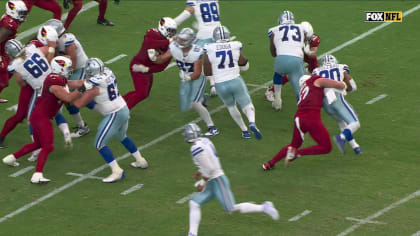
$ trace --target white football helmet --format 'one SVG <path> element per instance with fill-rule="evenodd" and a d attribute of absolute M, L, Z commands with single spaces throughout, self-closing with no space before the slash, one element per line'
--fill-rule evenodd
<path fill-rule="evenodd" d="M 65 29 L 63 23 L 59 20 L 55 19 L 51 19 L 47 21 L 44 24 L 44 26 L 49 26 L 53 27 L 56 31 L 58 36 L 59 36 L 65 32 Z"/>
<path fill-rule="evenodd" d="M 58 39 L 58 35 L 55 29 L 51 26 L 41 26 L 38 32 L 37 38 L 43 45 L 47 45 L 48 43 L 48 41 L 57 41 Z"/>
<path fill-rule="evenodd" d="M 327 54 L 321 58 L 321 62 L 322 66 L 330 66 L 338 64 L 338 62 L 336 58 L 332 55 L 331 54 Z"/>
<path fill-rule="evenodd" d="M 213 38 L 215 42 L 229 42 L 230 40 L 230 31 L 225 26 L 221 25 L 216 27 L 215 27 L 213 31 Z"/>
<path fill-rule="evenodd" d="M 169 17 L 164 17 L 159 21 L 158 28 L 159 32 L 166 38 L 168 39 L 173 37 L 176 34 L 177 30 L 177 26 L 176 21 Z"/>
<path fill-rule="evenodd" d="M 11 39 L 6 42 L 5 49 L 7 55 L 12 59 L 17 57 L 21 55 L 24 51 L 24 45 L 19 41 L 15 39 Z"/>
<path fill-rule="evenodd" d="M 193 142 L 198 139 L 201 135 L 201 130 L 199 126 L 197 124 L 193 123 L 190 123 L 186 125 L 185 124 L 183 133 L 184 139 L 187 142 Z"/>
<path fill-rule="evenodd" d="M 53 58 L 50 64 L 52 72 L 64 76 L 62 77 L 68 78 L 71 76 L 72 72 L 72 63 L 71 59 L 63 56 L 58 56 L 54 58 Z"/>
<path fill-rule="evenodd" d="M 17 1 L 11 0 L 6 3 L 6 14 L 14 19 L 19 21 L 21 22 L 25 21 L 28 13 L 28 10 L 25 3 L 22 1 Z"/>
<path fill-rule="evenodd" d="M 88 78 L 104 73 L 104 70 L 105 66 L 101 59 L 97 58 L 91 58 L 89 59 L 88 59 L 85 66 L 85 70 L 86 78 Z"/>
<path fill-rule="evenodd" d="M 283 11 L 280 15 L 278 19 L 278 23 L 279 25 L 284 24 L 292 24 L 296 23 L 294 21 L 294 17 L 293 13 L 287 10 L 285 11 Z"/>
<path fill-rule="evenodd" d="M 191 28 L 184 28 L 177 34 L 176 39 L 176 43 L 179 48 L 190 48 L 196 38 L 196 36 L 194 32 Z"/>
<path fill-rule="evenodd" d="M 309 22 L 305 21 L 304 21 L 300 23 L 301 26 L 304 32 L 304 33 L 306 40 L 310 41 L 313 35 L 313 28 Z"/>

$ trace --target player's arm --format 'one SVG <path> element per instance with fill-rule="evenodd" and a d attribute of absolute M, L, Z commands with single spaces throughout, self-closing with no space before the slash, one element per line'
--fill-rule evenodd
<path fill-rule="evenodd" d="M 204 74 L 207 76 L 212 76 L 212 70 L 211 63 L 209 61 L 208 56 L 209 55 L 205 54 L 203 59 L 204 65 Z"/>
<path fill-rule="evenodd" d="M 201 76 L 202 72 L 202 59 L 200 59 L 196 61 L 193 66 L 194 66 L 194 72 L 190 75 L 190 79 L 192 80 L 196 80 L 197 79 Z"/>
<path fill-rule="evenodd" d="M 73 70 L 76 69 L 77 61 L 77 48 L 76 43 L 75 45 L 74 43 L 66 47 L 66 55 L 68 55 L 72 61 L 72 68 Z"/>
<path fill-rule="evenodd" d="M 69 80 L 67 83 L 68 86 L 70 90 L 78 89 L 79 88 L 83 86 L 84 84 L 84 80 Z"/>
<path fill-rule="evenodd" d="M 346 89 L 346 84 L 343 82 L 336 81 L 329 79 L 323 78 L 319 78 L 314 81 L 314 85 L 317 87 L 326 88 L 334 88 L 340 90 Z"/>
<path fill-rule="evenodd" d="M 81 96 L 81 93 L 77 90 L 76 90 L 72 92 L 68 92 L 63 86 L 57 85 L 52 85 L 49 87 L 49 91 L 62 101 L 68 103 L 70 103 Z"/>
<path fill-rule="evenodd" d="M 270 51 L 272 56 L 274 57 L 278 56 L 276 54 L 276 48 L 274 44 L 274 34 L 273 34 L 269 37 L 270 43 Z"/>
<path fill-rule="evenodd" d="M 154 60 L 151 59 L 153 59 L 153 55 L 151 58 L 150 53 L 149 56 L 149 60 L 150 58 L 152 62 L 153 62 L 157 64 L 161 64 L 165 63 L 170 60 L 171 60 L 172 56 L 170 52 L 170 50 L 167 50 L 166 52 L 160 55 L 156 56 L 156 59 Z M 149 53 L 149 49 L 150 51 L 151 53 L 152 51 L 150 50 L 154 50 L 155 49 L 150 49 L 149 48 L 148 53 Z M 156 51 L 155 52 L 156 54 Z"/>
<path fill-rule="evenodd" d="M 20 73 L 16 72 L 14 74 L 13 72 L 13 77 L 16 81 L 20 88 L 24 87 L 25 85 L 26 87 L 26 83 L 24 79 L 23 81 L 23 77 Z"/>
<path fill-rule="evenodd" d="M 144 42 L 142 43 L 146 43 L 146 44 L 149 49 L 152 48 L 158 48 L 166 46 L 168 46 L 170 42 L 168 41 L 170 40 L 164 40 L 154 39 L 150 37 L 146 36 Z"/>
<path fill-rule="evenodd" d="M 55 56 L 55 47 L 47 46 L 43 46 L 38 48 L 44 55 L 49 63 L 51 62 L 51 61 Z M 48 43 L 50 43 L 49 41 Z"/>
<path fill-rule="evenodd" d="M 316 57 L 317 49 L 319 47 L 312 47 L 311 48 L 310 43 L 308 43 L 305 45 L 304 52 L 308 57 L 314 58 Z"/>
<path fill-rule="evenodd" d="M 349 92 L 353 92 L 357 90 L 357 86 L 355 81 L 345 70 L 344 75 L 344 79 L 342 80 L 346 83 L 347 87 L 346 91 Z"/>
<path fill-rule="evenodd" d="M 190 6 L 187 6 L 182 13 L 175 18 L 174 19 L 178 26 L 184 22 L 186 20 L 192 15 L 194 14 L 194 7 Z"/>
<path fill-rule="evenodd" d="M 241 71 L 247 71 L 249 68 L 249 64 L 248 59 L 244 56 L 242 52 L 240 52 L 240 54 L 238 64 L 240 68 Z"/>
<path fill-rule="evenodd" d="M 11 31 L 4 27 L 3 27 L 1 28 L 0 29 L 0 42 L 5 42 L 10 34 L 12 34 L 12 31 Z"/>
<path fill-rule="evenodd" d="M 73 102 L 73 105 L 77 107 L 77 108 L 81 108 L 85 106 L 91 102 L 98 94 L 99 96 L 100 90 L 98 87 L 94 86 L 92 89 L 88 90 L 85 91 L 82 96 Z"/>

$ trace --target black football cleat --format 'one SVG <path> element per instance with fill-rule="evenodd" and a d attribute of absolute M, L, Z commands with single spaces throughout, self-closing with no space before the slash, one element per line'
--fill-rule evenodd
<path fill-rule="evenodd" d="M 69 1 L 71 0 L 63 0 L 63 8 L 65 9 L 69 9 Z"/>
<path fill-rule="evenodd" d="M 97 22 L 98 24 L 106 26 L 114 26 L 114 24 L 108 20 L 104 18 L 103 19 L 99 18 L 98 17 Z"/>

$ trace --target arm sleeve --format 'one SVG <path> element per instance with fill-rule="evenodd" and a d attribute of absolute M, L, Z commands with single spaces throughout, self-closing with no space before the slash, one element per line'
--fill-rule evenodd
<path fill-rule="evenodd" d="M 156 48 L 154 49 L 161 47 L 170 45 L 169 44 L 169 40 L 162 40 L 152 39 L 151 37 L 147 36 L 146 35 L 144 43 L 147 45 L 147 48 Z"/>

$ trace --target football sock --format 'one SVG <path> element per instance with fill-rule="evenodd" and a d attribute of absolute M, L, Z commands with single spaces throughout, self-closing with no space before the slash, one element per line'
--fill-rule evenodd
<path fill-rule="evenodd" d="M 113 154 L 111 150 L 108 146 L 106 146 L 102 147 L 99 151 L 99 152 L 103 158 L 108 164 L 115 160 Z"/>
<path fill-rule="evenodd" d="M 208 79 L 211 86 L 215 86 L 215 82 L 213 77 L 211 76 L 207 76 L 207 80 Z"/>
<path fill-rule="evenodd" d="M 121 142 L 125 147 L 132 155 L 136 160 L 136 161 L 140 161 L 142 157 L 141 153 L 139 151 L 133 141 L 128 137 L 127 137 L 122 141 Z"/>
<path fill-rule="evenodd" d="M 353 149 L 357 147 L 361 147 L 360 146 L 356 141 L 354 138 L 353 140 L 349 141 L 349 143 Z"/>
<path fill-rule="evenodd" d="M 234 211 L 239 211 L 241 213 L 248 213 L 259 212 L 263 212 L 263 205 L 261 205 L 250 203 L 239 203 L 234 205 Z"/>
<path fill-rule="evenodd" d="M 55 117 L 55 119 L 57 126 L 58 126 L 63 123 L 67 123 L 66 119 L 65 118 L 60 111 Z"/>
<path fill-rule="evenodd" d="M 242 109 L 243 113 L 247 116 L 249 122 L 255 123 L 255 108 L 251 102 L 250 104 L 249 104 Z"/>
<path fill-rule="evenodd" d="M 210 115 L 207 109 L 207 108 L 204 107 L 201 102 L 194 102 L 193 104 L 192 102 L 192 107 L 196 110 L 199 115 L 207 125 L 208 126 L 214 126 L 214 124 Z"/>
<path fill-rule="evenodd" d="M 342 133 L 341 132 L 340 136 L 344 141 L 344 139 L 348 141 L 353 140 L 353 138 L 352 133 L 350 129 L 344 129 Z"/>
<path fill-rule="evenodd" d="M 67 123 L 62 123 L 58 126 L 61 131 L 64 135 L 66 135 L 70 134 L 70 132 L 69 127 Z"/>
<path fill-rule="evenodd" d="M 283 82 L 282 81 L 282 76 L 280 74 L 276 73 L 274 73 L 273 78 L 274 95 L 274 98 L 281 98 L 281 91 Z"/>
<path fill-rule="evenodd" d="M 73 8 L 69 11 L 67 19 L 64 25 L 64 28 L 67 29 L 68 29 L 70 25 L 78 13 L 82 8 L 82 0 L 74 0 L 73 3 Z"/>
<path fill-rule="evenodd" d="M 287 145 L 284 147 L 272 158 L 271 163 L 272 164 L 274 165 L 275 164 L 281 160 L 286 157 L 287 153 L 287 150 L 289 145 Z"/>
<path fill-rule="evenodd" d="M 200 205 L 195 202 L 192 200 L 190 200 L 189 203 L 190 208 L 189 219 L 189 234 L 196 235 L 198 234 L 198 230 L 201 219 L 201 212 Z"/>
<path fill-rule="evenodd" d="M 100 19 L 104 19 L 107 7 L 107 0 L 101 0 L 99 4 L 99 14 L 98 18 Z"/>
<path fill-rule="evenodd" d="M 75 114 L 72 114 L 73 118 L 75 119 L 77 123 L 79 128 L 83 127 L 85 126 L 85 122 L 84 122 L 80 112 L 79 112 Z"/>
<path fill-rule="evenodd" d="M 121 171 L 122 170 L 118 164 L 116 160 L 111 161 L 113 162 L 108 163 L 108 164 L 110 167 L 113 173 L 119 171 Z"/>
<path fill-rule="evenodd" d="M 245 124 L 239 111 L 236 106 L 228 107 L 228 110 L 230 114 L 234 121 L 235 121 L 242 131 L 246 131 L 248 130 Z"/>

